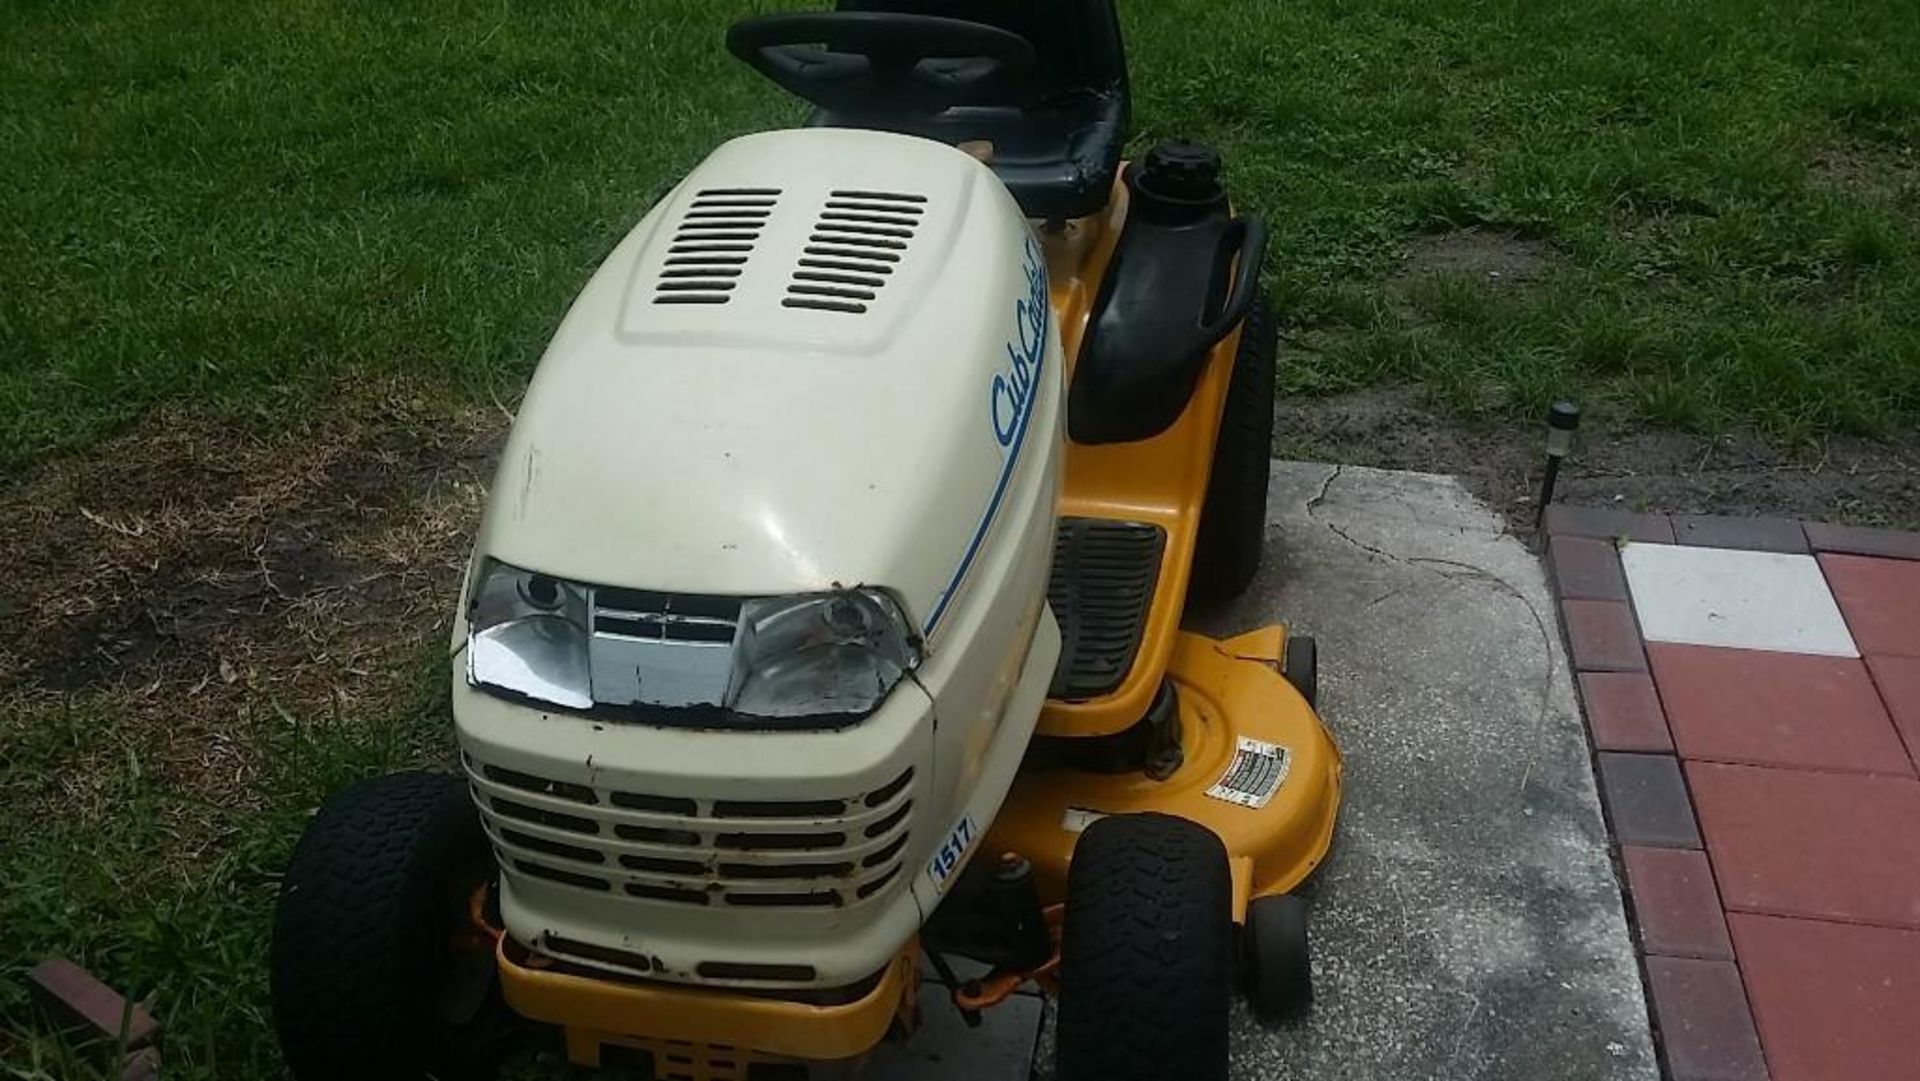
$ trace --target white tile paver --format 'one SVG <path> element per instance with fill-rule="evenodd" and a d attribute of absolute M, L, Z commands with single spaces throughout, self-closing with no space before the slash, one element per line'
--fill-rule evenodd
<path fill-rule="evenodd" d="M 1628 543 L 1621 555 L 1636 613 L 1647 641 L 1851 657 L 1860 655 L 1819 566 L 1813 556 L 1658 544 Z"/>

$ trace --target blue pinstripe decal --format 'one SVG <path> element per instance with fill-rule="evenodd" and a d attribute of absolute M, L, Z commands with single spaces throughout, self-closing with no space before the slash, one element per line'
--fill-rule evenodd
<path fill-rule="evenodd" d="M 1026 265 L 1022 268 L 1029 281 L 1029 295 L 1016 306 L 1016 322 L 1028 316 L 1028 304 L 1035 304 L 1042 313 L 1038 326 L 1037 343 L 1029 357 L 1015 351 L 1022 336 L 1017 328 L 1015 340 L 1006 343 L 1009 355 L 1017 364 L 1023 360 L 1031 366 L 1031 383 L 1008 448 L 1003 466 L 986 509 L 953 576 L 941 593 L 923 628 L 923 635 L 931 635 L 966 576 L 993 523 L 1017 467 L 1040 393 L 1040 380 L 1043 374 L 1048 330 L 1052 320 L 1044 258 L 1036 241 L 1029 235 L 1026 240 Z M 993 392 L 990 388 L 988 423 L 992 424 Z"/>

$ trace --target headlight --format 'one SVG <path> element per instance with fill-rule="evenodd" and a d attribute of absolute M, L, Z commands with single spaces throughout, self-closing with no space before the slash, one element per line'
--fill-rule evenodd
<path fill-rule="evenodd" d="M 826 594 L 751 601 L 744 607 L 730 707 L 739 714 L 770 718 L 865 714 L 872 711 L 919 659 L 903 613 L 888 594 L 875 590 L 860 589 Z"/>
<path fill-rule="evenodd" d="M 918 648 L 903 612 L 888 592 L 866 588 L 788 597 L 748 599 L 697 597 L 585 586 L 488 560 L 482 566 L 470 599 L 468 673 L 472 685 L 569 709 L 638 712 L 640 719 L 668 723 L 751 727 L 767 721 L 791 727 L 812 719 L 843 722 L 871 713 L 919 659 Z"/>
<path fill-rule="evenodd" d="M 588 598 L 580 586 L 487 559 L 483 566 L 471 600 L 468 660 L 470 682 L 569 708 L 589 708 L 593 703 L 589 665 Z"/>

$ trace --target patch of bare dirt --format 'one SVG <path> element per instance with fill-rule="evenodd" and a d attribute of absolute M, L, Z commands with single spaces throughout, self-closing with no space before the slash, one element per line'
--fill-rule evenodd
<path fill-rule="evenodd" d="M 1817 448 L 1785 451 L 1748 436 L 1713 438 L 1641 429 L 1609 430 L 1589 419 L 1558 483 L 1556 498 L 1567 502 L 1673 513 L 1760 514 L 1899 528 L 1920 528 L 1920 437 L 1909 435 L 1883 442 L 1836 438 Z M 1544 427 L 1467 427 L 1426 406 L 1417 391 L 1398 389 L 1357 392 L 1323 399 L 1281 399 L 1277 421 L 1276 452 L 1286 456 L 1454 474 L 1507 517 L 1517 534 L 1532 532 L 1543 461 Z"/>
<path fill-rule="evenodd" d="M 1496 230 L 1473 228 L 1421 237 L 1410 248 L 1405 266 L 1400 276 L 1404 281 L 1433 277 L 1466 277 L 1493 287 L 1524 285 L 1541 277 L 1557 262 L 1554 251 L 1546 242 Z"/>
<path fill-rule="evenodd" d="M 245 735 L 263 715 L 379 716 L 417 685 L 421 652 L 443 635 L 487 477 L 507 423 L 498 411 L 447 408 L 401 386 L 345 388 L 331 414 L 267 439 L 247 435 L 201 410 L 180 406 L 159 409 L 130 431 L 88 452 L 48 462 L 0 490 L 0 547 L 7 571 L 0 579 L 0 702 L 63 702 L 154 737 L 137 741 L 170 782 L 215 806 L 245 805 L 255 764 Z M 58 779 L 69 809 L 85 810 L 89 795 L 86 762 L 73 762 Z"/>
<path fill-rule="evenodd" d="M 1875 202 L 1897 202 L 1911 200 L 1920 194 L 1920 154 L 1913 148 L 1855 141 L 1833 145 L 1820 152 L 1809 165 L 1816 180 L 1828 187 Z"/>

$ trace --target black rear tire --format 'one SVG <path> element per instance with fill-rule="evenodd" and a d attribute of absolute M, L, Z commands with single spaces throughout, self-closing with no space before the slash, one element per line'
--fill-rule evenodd
<path fill-rule="evenodd" d="M 1257 898 L 1249 903 L 1242 941 L 1243 981 L 1249 1005 L 1256 1016 L 1265 1021 L 1280 1021 L 1300 1016 L 1309 1010 L 1314 999 L 1307 922 L 1308 906 L 1304 900 L 1291 894 Z"/>
<path fill-rule="evenodd" d="M 1200 604 L 1220 603 L 1243 593 L 1259 568 L 1265 540 L 1267 496 L 1274 426 L 1278 327 L 1264 299 L 1257 299 L 1245 319 L 1225 401 L 1195 548 L 1189 598 Z"/>
<path fill-rule="evenodd" d="M 1228 1065 L 1228 1020 L 1233 986 L 1230 870 L 1224 846 L 1214 833 L 1188 820 L 1157 813 L 1104 817 L 1086 828 L 1074 850 L 1069 870 L 1056 1034 L 1058 1081 L 1224 1081 Z"/>
<path fill-rule="evenodd" d="M 334 794 L 316 813 L 297 844 L 283 881 L 276 910 L 270 958 L 270 983 L 275 1024 L 290 1071 L 301 1081 L 354 1077 L 391 1081 L 487 1077 L 501 1049 L 507 1018 L 490 952 L 454 949 L 471 893 L 493 873 L 492 852 L 464 782 L 452 776 L 415 771 L 363 781 Z"/>

